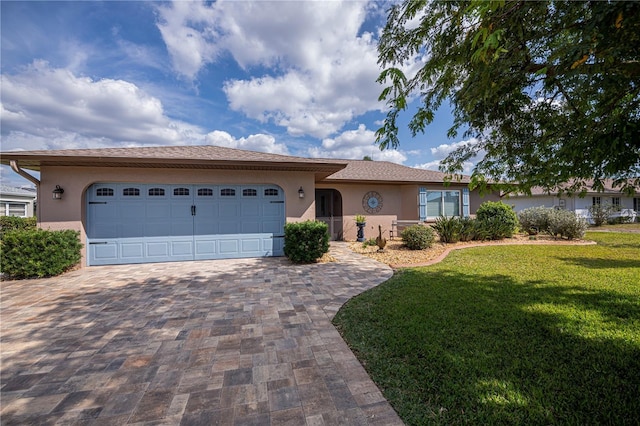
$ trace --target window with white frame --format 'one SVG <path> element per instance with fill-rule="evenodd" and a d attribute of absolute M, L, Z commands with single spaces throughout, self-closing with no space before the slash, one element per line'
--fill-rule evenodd
<path fill-rule="evenodd" d="M 616 207 L 620 207 L 621 205 L 621 201 L 620 197 L 612 197 L 611 200 L 613 206 Z"/>
<path fill-rule="evenodd" d="M 460 191 L 426 191 L 426 214 L 427 218 L 436 218 L 440 216 L 460 216 Z"/>
<path fill-rule="evenodd" d="M 640 212 L 640 197 L 635 197 L 633 200 L 633 207 L 634 211 L 639 212 Z"/>
<path fill-rule="evenodd" d="M 601 197 L 594 197 L 596 196 L 592 197 L 592 206 L 601 205 Z"/>
<path fill-rule="evenodd" d="M 0 212 L 2 216 L 6 216 L 27 217 L 27 204 L 23 203 L 2 202 L 0 205 Z"/>

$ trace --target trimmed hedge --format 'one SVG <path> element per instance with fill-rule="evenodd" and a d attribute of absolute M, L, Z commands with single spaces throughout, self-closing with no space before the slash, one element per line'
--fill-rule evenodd
<path fill-rule="evenodd" d="M 519 223 L 518 218 L 512 207 L 502 202 L 496 202 L 486 201 L 480 205 L 476 213 L 476 217 L 483 225 L 483 229 L 489 233 L 488 239 L 500 239 L 512 237 L 516 231 Z"/>
<path fill-rule="evenodd" d="M 435 238 L 433 229 L 431 227 L 422 225 L 413 225 L 404 229 L 401 233 L 401 237 L 405 246 L 412 250 L 422 250 L 431 247 Z"/>
<path fill-rule="evenodd" d="M 285 224 L 284 232 L 285 236 L 284 253 L 293 263 L 311 263 L 316 261 L 329 251 L 329 241 L 328 224 L 317 221 L 305 221 L 303 222 L 289 223 Z"/>
<path fill-rule="evenodd" d="M 10 231 L 19 230 L 36 229 L 37 225 L 37 219 L 34 217 L 27 218 L 8 216 L 0 216 L 0 235 Z"/>
<path fill-rule="evenodd" d="M 39 278 L 59 275 L 80 262 L 82 245 L 79 240 L 79 232 L 71 230 L 55 231 L 33 229 L 9 231 L 3 234 L 1 242 L 2 254 L 0 265 L 3 273 L 8 277 L 16 279 L 33 278 Z"/>

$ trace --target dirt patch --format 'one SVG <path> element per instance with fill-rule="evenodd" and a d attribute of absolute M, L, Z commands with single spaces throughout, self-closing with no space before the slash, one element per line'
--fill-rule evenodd
<path fill-rule="evenodd" d="M 349 248 L 355 252 L 359 253 L 395 268 L 399 267 L 420 266 L 424 266 L 439 262 L 452 250 L 470 247 L 498 245 L 538 244 L 569 245 L 581 245 L 596 244 L 593 241 L 557 239 L 547 235 L 538 235 L 533 239 L 527 235 L 516 235 L 514 237 L 496 241 L 484 241 L 462 242 L 450 244 L 446 244 L 438 242 L 433 244 L 431 248 L 423 250 L 411 250 L 405 247 L 401 240 L 396 240 L 388 241 L 384 251 L 378 251 L 378 246 L 370 246 L 364 247 L 363 243 L 353 242 L 349 244 Z"/>

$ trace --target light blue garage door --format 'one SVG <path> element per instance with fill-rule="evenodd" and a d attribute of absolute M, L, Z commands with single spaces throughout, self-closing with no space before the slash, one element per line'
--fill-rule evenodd
<path fill-rule="evenodd" d="M 92 185 L 87 192 L 87 237 L 89 265 L 121 264 L 254 257 L 283 255 L 285 213 L 284 194 L 280 187 L 272 185 L 181 185 L 102 183 Z"/>

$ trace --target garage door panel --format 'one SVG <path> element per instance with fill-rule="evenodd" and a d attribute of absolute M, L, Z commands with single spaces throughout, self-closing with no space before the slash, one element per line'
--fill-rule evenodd
<path fill-rule="evenodd" d="M 239 255 L 240 251 L 239 252 L 240 243 L 239 239 L 235 238 L 230 238 L 228 239 L 223 239 L 219 240 L 218 244 L 219 248 L 219 253 L 224 256 L 232 254 L 233 255 Z"/>
<path fill-rule="evenodd" d="M 129 242 L 120 242 L 120 255 L 123 260 L 142 259 L 145 257 L 145 246 L 143 241 L 133 241 Z"/>
<path fill-rule="evenodd" d="M 255 220 L 246 220 L 246 219 L 242 221 L 241 232 L 244 234 L 252 234 L 259 233 L 260 231 L 260 225 L 259 221 Z"/>
<path fill-rule="evenodd" d="M 261 222 L 262 226 L 262 230 L 260 230 L 264 233 L 270 233 L 278 235 L 282 235 L 284 231 L 282 221 L 274 220 L 264 220 Z"/>
<path fill-rule="evenodd" d="M 164 203 L 159 203 L 154 201 L 146 205 L 145 216 L 148 219 L 165 219 L 169 220 L 171 217 L 171 206 Z"/>
<path fill-rule="evenodd" d="M 218 233 L 221 235 L 232 235 L 241 233 L 240 226 L 241 224 L 236 221 L 222 220 L 218 223 L 219 229 Z"/>
<path fill-rule="evenodd" d="M 253 253 L 261 253 L 262 241 L 260 237 L 252 237 L 254 238 L 244 236 L 241 241 L 242 253 L 246 254 Z"/>
<path fill-rule="evenodd" d="M 283 190 L 271 185 L 238 186 L 220 185 L 101 184 L 96 184 L 89 189 L 87 195 L 87 239 L 89 246 L 89 265 L 117 264 L 248 257 L 283 255 L 283 240 L 273 237 L 282 236 L 285 219 Z"/>
<path fill-rule="evenodd" d="M 120 224 L 120 229 L 116 237 L 124 236 L 131 237 L 144 237 L 144 225 L 139 223 L 134 223 L 128 222 Z"/>
<path fill-rule="evenodd" d="M 99 261 L 104 262 L 108 262 L 110 263 L 118 259 L 118 244 L 115 242 L 107 242 L 109 243 L 89 245 L 90 257 Z"/>

